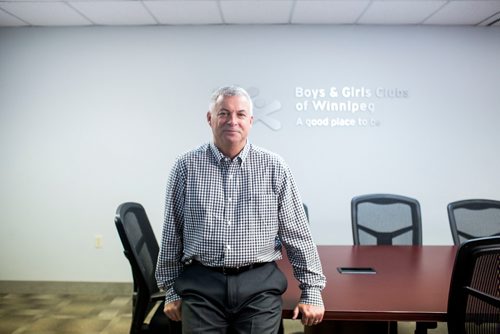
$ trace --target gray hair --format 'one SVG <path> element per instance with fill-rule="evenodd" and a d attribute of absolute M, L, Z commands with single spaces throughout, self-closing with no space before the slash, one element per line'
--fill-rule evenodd
<path fill-rule="evenodd" d="M 241 87 L 237 86 L 223 86 L 214 91 L 210 99 L 209 110 L 213 113 L 216 104 L 220 102 L 222 98 L 230 96 L 242 96 L 246 98 L 249 103 L 250 109 L 249 111 L 252 116 L 253 112 L 253 103 L 251 98 L 249 94 L 246 90 Z"/>

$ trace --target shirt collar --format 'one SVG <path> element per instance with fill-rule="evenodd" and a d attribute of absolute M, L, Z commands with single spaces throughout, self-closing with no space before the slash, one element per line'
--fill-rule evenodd
<path fill-rule="evenodd" d="M 251 144 L 250 144 L 247 139 L 247 142 L 244 147 L 241 151 L 233 160 L 237 160 L 238 161 L 242 164 L 246 159 L 250 150 Z M 223 161 L 224 159 L 228 158 L 217 148 L 213 142 L 211 142 L 209 146 L 211 151 L 215 158 L 219 163 Z"/>

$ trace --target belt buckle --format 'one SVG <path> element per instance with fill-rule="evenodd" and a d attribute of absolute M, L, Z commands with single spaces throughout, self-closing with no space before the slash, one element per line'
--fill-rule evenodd
<path fill-rule="evenodd" d="M 222 267 L 222 273 L 225 275 L 237 275 L 243 272 L 246 267 L 247 266 L 244 266 L 240 267 Z"/>
<path fill-rule="evenodd" d="M 222 273 L 225 275 L 233 275 L 239 273 L 239 267 L 222 267 Z"/>

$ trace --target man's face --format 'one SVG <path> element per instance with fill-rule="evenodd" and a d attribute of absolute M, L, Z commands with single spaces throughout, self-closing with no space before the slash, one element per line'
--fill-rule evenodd
<path fill-rule="evenodd" d="M 227 154 L 235 149 L 238 153 L 244 146 L 253 123 L 253 117 L 251 113 L 249 101 L 243 96 L 228 96 L 221 99 L 215 106 L 214 110 L 207 113 L 207 119 L 212 129 L 215 144 L 223 153 Z"/>

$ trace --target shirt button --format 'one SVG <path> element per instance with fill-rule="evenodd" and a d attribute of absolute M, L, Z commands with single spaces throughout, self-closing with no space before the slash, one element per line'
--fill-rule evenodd
<path fill-rule="evenodd" d="M 232 173 L 231 175 L 230 173 L 228 176 L 229 179 L 232 179 L 233 177 Z"/>
<path fill-rule="evenodd" d="M 231 225 L 231 221 L 227 221 L 227 224 L 230 225 Z"/>
<path fill-rule="evenodd" d="M 226 248 L 229 252 L 231 250 L 231 246 L 230 245 L 226 245 Z"/>
<path fill-rule="evenodd" d="M 232 198 L 230 197 L 228 197 L 228 202 L 231 202 L 232 200 Z"/>

